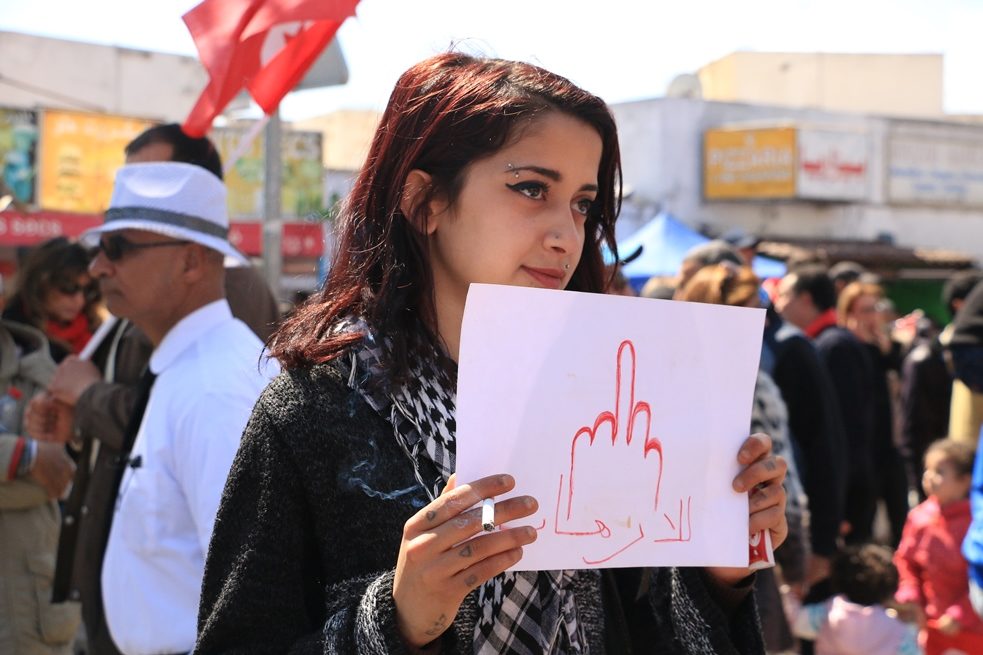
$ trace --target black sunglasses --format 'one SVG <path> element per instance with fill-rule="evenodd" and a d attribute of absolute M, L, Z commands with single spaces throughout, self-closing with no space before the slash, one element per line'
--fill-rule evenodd
<path fill-rule="evenodd" d="M 96 298 L 100 294 L 97 285 L 91 283 L 84 285 L 79 284 L 73 281 L 58 282 L 54 284 L 54 288 L 60 293 L 68 296 L 72 296 L 81 293 L 88 299 Z"/>
<path fill-rule="evenodd" d="M 185 245 L 191 242 L 187 240 L 165 241 L 142 243 L 135 243 L 118 234 L 113 234 L 102 238 L 91 254 L 93 258 L 101 251 L 109 261 L 116 262 L 120 260 L 128 254 L 134 251 L 150 248 Z"/>

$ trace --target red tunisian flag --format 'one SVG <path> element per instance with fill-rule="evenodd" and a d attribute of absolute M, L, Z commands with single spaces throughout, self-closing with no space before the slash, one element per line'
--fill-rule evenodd
<path fill-rule="evenodd" d="M 210 77 L 210 81 L 184 123 L 183 129 L 189 136 L 201 137 L 210 129 L 213 120 L 244 86 L 267 114 L 272 113 L 282 99 L 300 80 L 331 40 L 344 20 L 353 15 L 358 0 L 205 0 L 182 16 L 198 49 L 200 58 Z"/>

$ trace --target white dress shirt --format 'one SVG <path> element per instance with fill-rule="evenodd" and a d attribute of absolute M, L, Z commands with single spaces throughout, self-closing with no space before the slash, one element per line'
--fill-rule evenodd
<path fill-rule="evenodd" d="M 105 615 L 113 640 L 125 655 L 153 655 L 191 651 L 195 645 L 197 615 L 205 558 L 222 491 L 242 433 L 258 395 L 279 369 L 273 361 L 260 360 L 263 345 L 244 323 L 233 317 L 225 299 L 201 307 L 178 322 L 165 336 L 150 358 L 150 368 L 157 376 L 121 483 L 101 575 Z"/>

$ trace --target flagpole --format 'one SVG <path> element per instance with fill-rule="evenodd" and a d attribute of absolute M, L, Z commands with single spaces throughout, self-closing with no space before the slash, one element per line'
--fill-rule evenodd
<path fill-rule="evenodd" d="M 269 116 L 265 129 L 265 172 L 264 179 L 263 248 L 264 272 L 269 286 L 278 301 L 282 300 L 281 291 L 282 252 L 281 247 L 281 193 L 282 171 L 281 143 L 282 125 L 278 107 Z"/>

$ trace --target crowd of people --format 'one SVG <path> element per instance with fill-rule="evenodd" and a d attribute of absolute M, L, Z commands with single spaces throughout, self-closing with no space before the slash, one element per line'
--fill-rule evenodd
<path fill-rule="evenodd" d="M 896 316 L 877 277 L 855 265 L 794 264 L 783 279 L 761 282 L 748 266 L 753 244 L 712 242 L 689 253 L 678 276 L 650 281 L 642 296 L 767 309 L 748 437 L 736 453 L 735 491 L 749 493 L 748 534 L 770 530 L 778 566 L 773 569 L 707 567 L 510 572 L 538 533 L 524 522 L 541 500 L 521 495 L 497 502 L 494 517 L 503 528 L 486 533 L 474 506 L 516 486 L 508 471 L 478 480 L 454 479 L 456 375 L 464 300 L 473 281 L 632 295 L 617 266 L 605 266 L 603 251 L 617 252 L 613 230 L 620 203 L 620 161 L 616 125 L 605 103 L 565 79 L 533 65 L 447 53 L 412 66 L 397 82 L 363 168 L 337 219 L 337 247 L 324 288 L 283 317 L 262 278 L 228 240 L 227 198 L 217 151 L 207 138 L 189 139 L 176 124 L 152 127 L 128 145 L 104 222 L 75 241 L 59 238 L 37 246 L 23 261 L 0 324 L 0 514 L 0 652 L 153 655 L 177 653 L 791 653 L 846 654 L 983 653 L 983 514 L 971 528 L 970 492 L 983 493 L 983 462 L 973 458 L 983 412 L 979 331 L 983 322 L 983 276 L 974 272 L 954 276 L 944 294 L 955 321 L 943 332 L 922 315 Z"/>
<path fill-rule="evenodd" d="M 778 570 L 757 575 L 756 590 L 765 638 L 769 652 L 864 653 L 983 653 L 983 625 L 970 600 L 983 610 L 978 591 L 983 551 L 983 495 L 978 500 L 978 527 L 971 529 L 970 492 L 983 493 L 983 457 L 974 483 L 974 456 L 983 417 L 980 411 L 979 334 L 983 304 L 983 272 L 974 269 L 955 273 L 945 284 L 941 295 L 952 322 L 942 327 L 919 309 L 899 318 L 877 275 L 852 262 L 791 262 L 786 276 L 761 283 L 751 270 L 750 256 L 722 239 L 692 248 L 675 277 L 653 279 L 641 287 L 641 296 L 766 308 L 766 322 L 753 416 L 755 428 L 770 433 L 777 451 L 789 460 L 787 480 L 789 539 L 777 554 Z M 633 293 L 623 283 L 612 292 Z"/>

